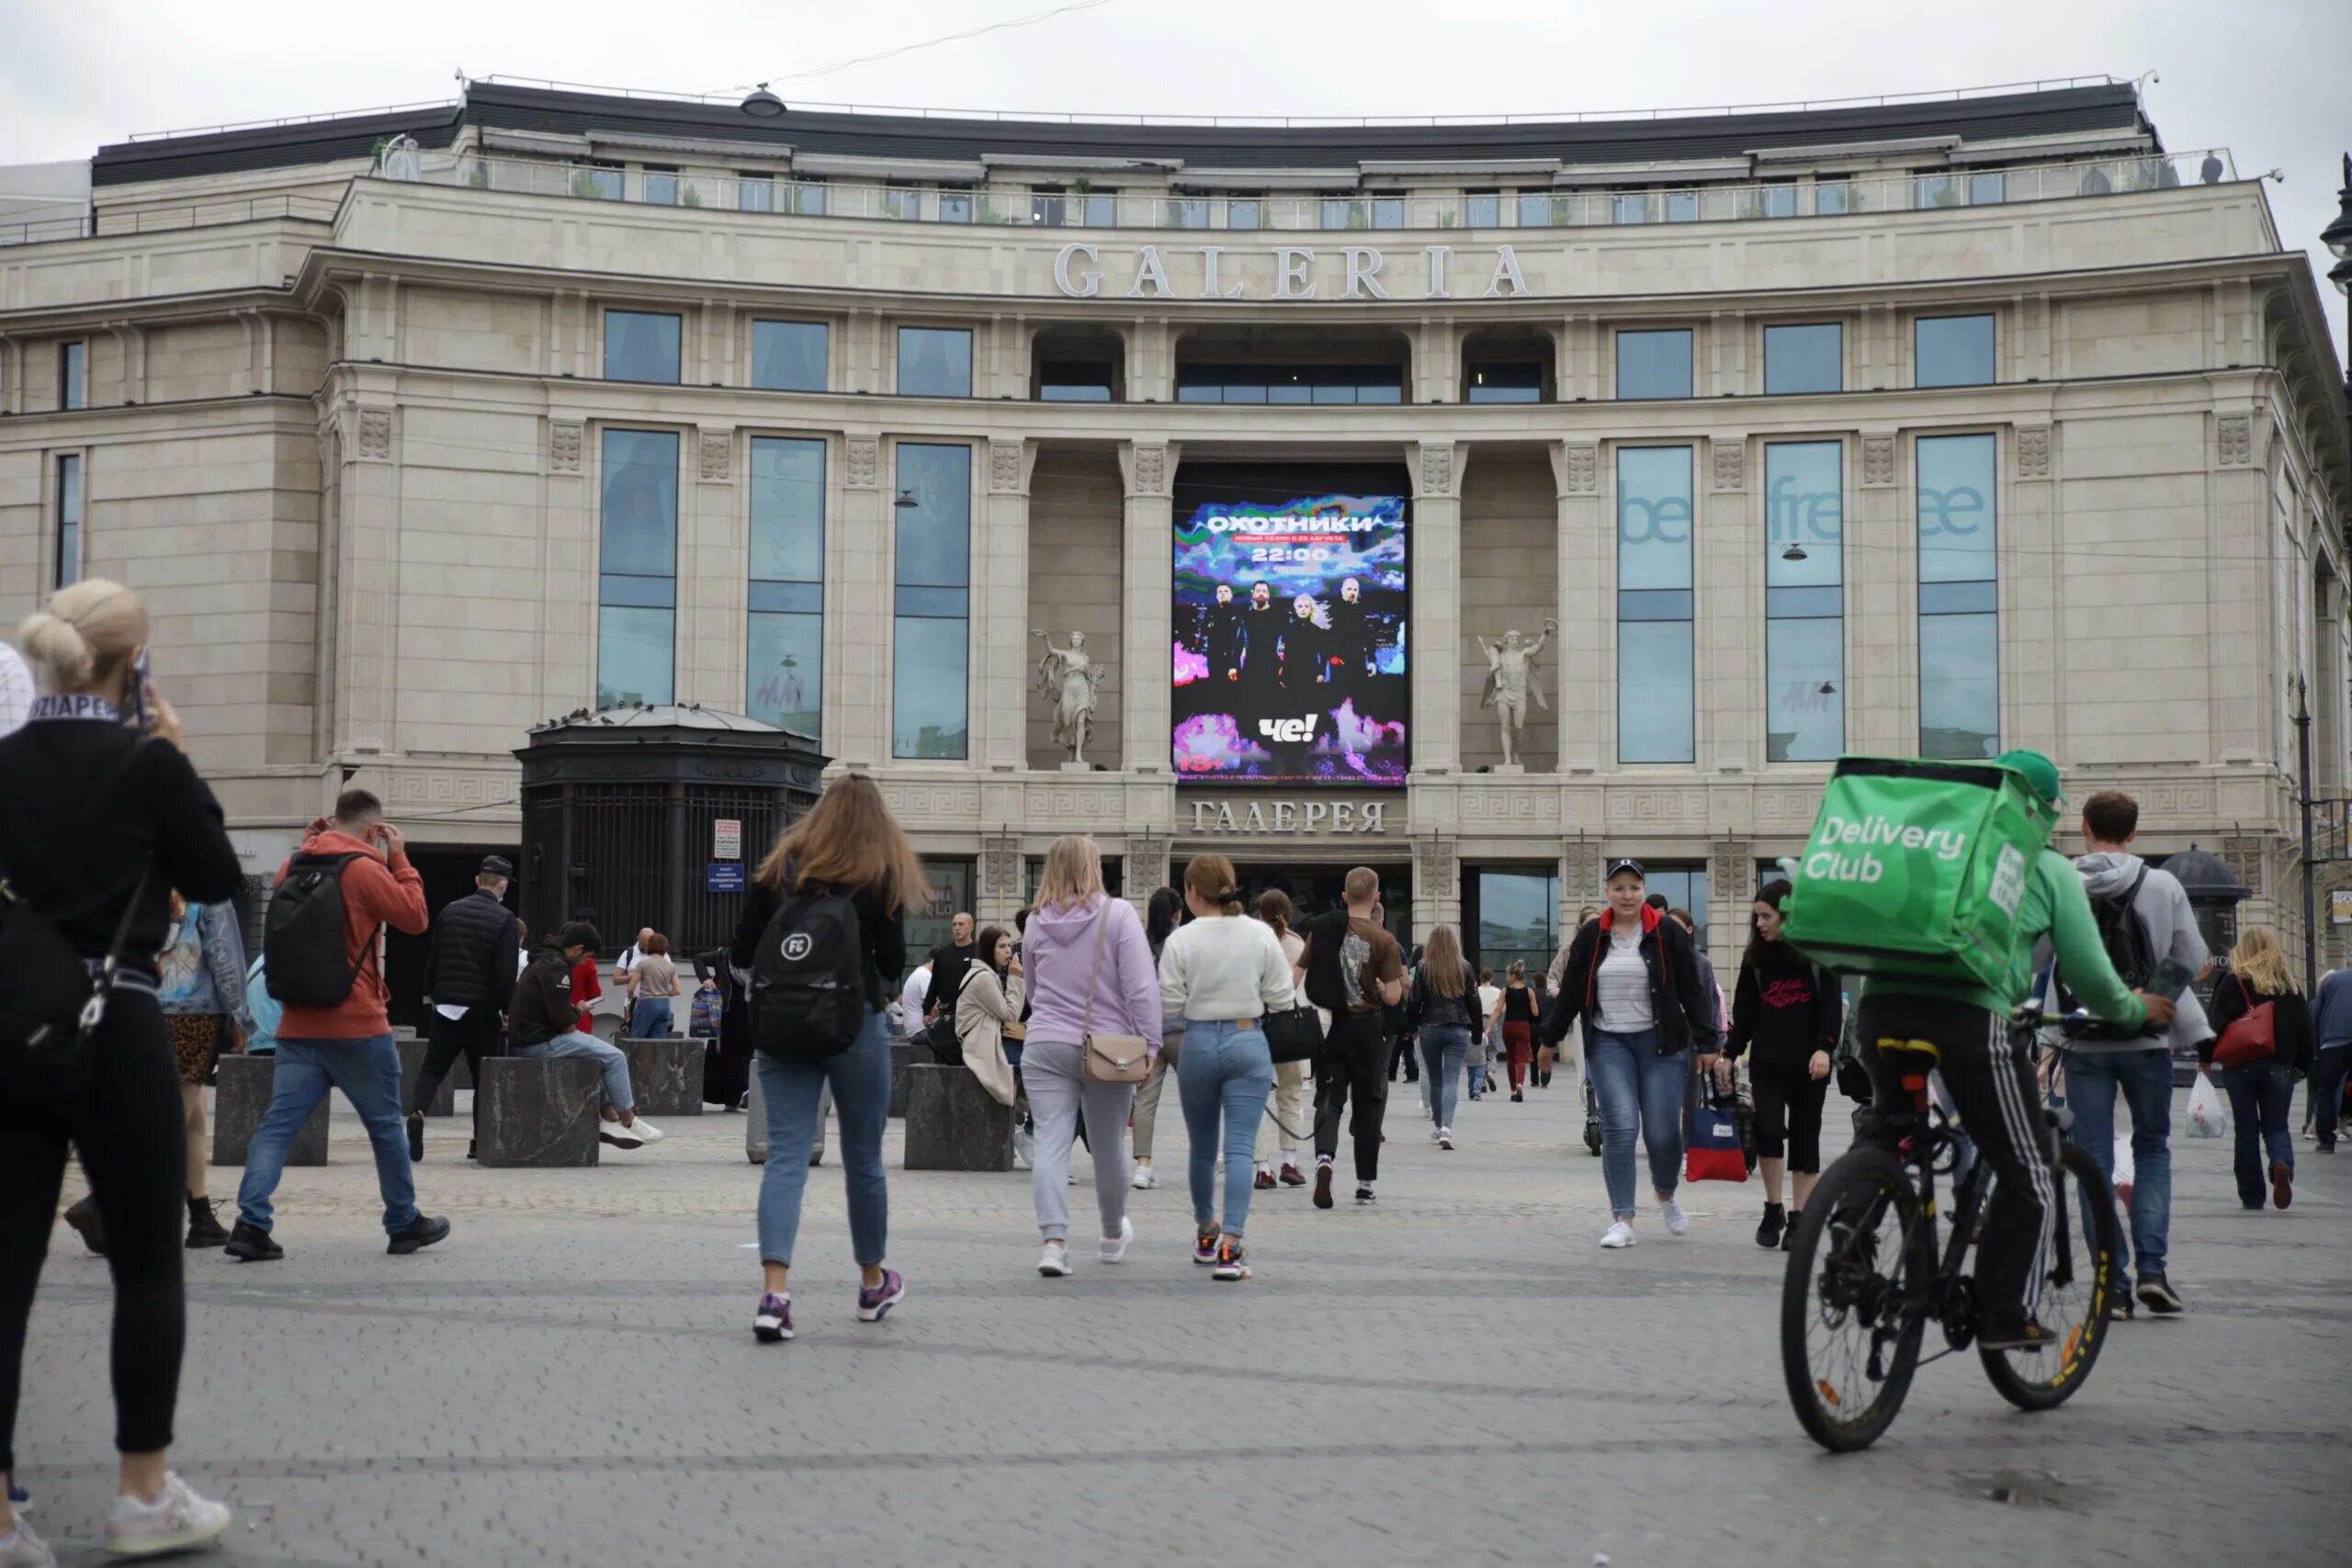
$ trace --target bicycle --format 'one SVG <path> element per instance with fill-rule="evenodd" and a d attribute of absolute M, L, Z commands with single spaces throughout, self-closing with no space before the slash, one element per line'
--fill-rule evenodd
<path fill-rule="evenodd" d="M 1782 1362 L 1790 1398 L 1805 1432 L 1830 1452 L 1858 1451 L 1872 1444 L 1894 1420 L 1917 1367 L 1971 1348 L 1979 1328 L 1973 1278 L 1961 1270 L 1993 1183 L 1992 1172 L 1928 1093 L 1933 1055 L 1883 1042 L 1881 1054 L 1902 1061 L 1898 1082 L 1914 1099 L 1883 1130 L 1895 1147 L 1856 1145 L 1823 1174 L 1803 1212 L 1784 1279 L 1781 1317 Z M 2083 1386 L 2103 1346 L 2120 1276 L 2121 1225 L 2111 1190 L 2087 1153 L 2062 1136 L 2071 1118 L 2045 1108 L 2045 1133 L 2057 1143 L 2052 1253 L 2038 1314 L 2056 1337 L 2050 1347 L 2004 1351 L 1977 1347 L 1986 1375 L 2005 1399 L 2029 1412 L 2055 1408 Z M 1949 1238 L 1939 1244 L 1936 1177 L 1955 1171 L 1965 1158 L 1970 1168 L 1956 1179 Z M 1931 1321 L 1940 1328 L 1948 1348 L 1921 1361 L 1926 1329 Z M 2039 1010 L 2026 1009 L 2011 1027 L 2031 1033 L 2041 1025 Z M 2071 1034 L 2090 1024 L 2089 1015 L 2075 1012 L 2057 1021 Z"/>

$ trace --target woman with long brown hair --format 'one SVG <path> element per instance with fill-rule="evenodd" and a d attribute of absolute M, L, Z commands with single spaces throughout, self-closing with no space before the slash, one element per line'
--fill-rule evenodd
<path fill-rule="evenodd" d="M 2314 1032 L 2308 1003 L 2296 984 L 2275 931 L 2267 925 L 2245 926 L 2229 959 L 2229 973 L 2217 983 L 2207 1020 L 2213 1035 L 2199 1046 L 2200 1074 L 2209 1072 L 2218 1049 L 2233 1023 L 2244 1021 L 2255 1028 L 2257 1009 L 2269 1006 L 2272 1053 L 2221 1069 L 2220 1077 L 2235 1122 L 2234 1176 L 2243 1206 L 2253 1211 L 2265 1207 L 2264 1156 L 2267 1150 L 2269 1199 L 2281 1211 L 2290 1206 L 2295 1161 L 2290 1111 L 2295 1082 L 2312 1072 L 2315 1055 Z"/>
<path fill-rule="evenodd" d="M 1477 995 L 1454 928 L 1442 923 L 1430 931 L 1420 963 L 1413 972 L 1407 1008 L 1407 1025 L 1418 1028 L 1432 1122 L 1431 1138 L 1444 1150 L 1456 1147 L 1452 1124 L 1464 1068 L 1478 1009 Z"/>
<path fill-rule="evenodd" d="M 755 1337 L 767 1343 L 793 1337 L 788 1277 L 823 1089 L 831 1088 L 840 1129 L 850 1229 L 862 1278 L 855 1315 L 863 1322 L 879 1321 L 906 1293 L 902 1277 L 884 1266 L 888 1224 L 887 1179 L 881 1154 L 890 1093 L 889 1029 L 884 1010 L 890 984 L 905 966 L 904 910 L 927 896 L 919 860 L 871 779 L 854 773 L 836 778 L 807 815 L 784 833 L 760 867 L 729 950 L 734 968 L 750 972 L 759 958 L 778 914 L 802 906 L 786 901 L 828 895 L 846 896 L 854 909 L 865 1015 L 855 1043 L 836 1054 L 779 1055 L 762 1049 L 756 1059 L 770 1137 L 759 1198 L 758 1232 L 765 1289 L 754 1315 Z"/>
<path fill-rule="evenodd" d="M 1489 1022 L 1498 1022 L 1506 1047 L 1511 1101 L 1522 1102 L 1524 1083 L 1530 1065 L 1535 1025 L 1541 1011 L 1534 990 L 1527 984 L 1525 961 L 1514 961 L 1508 971 L 1505 987 Z"/>

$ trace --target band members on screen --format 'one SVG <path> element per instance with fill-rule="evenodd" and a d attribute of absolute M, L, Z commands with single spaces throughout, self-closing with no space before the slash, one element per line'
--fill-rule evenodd
<path fill-rule="evenodd" d="M 1241 683 L 1251 695 L 1268 699 L 1279 692 L 1282 615 L 1273 604 L 1272 584 L 1261 580 L 1251 586 L 1250 610 L 1243 615 L 1243 661 Z"/>
<path fill-rule="evenodd" d="M 1234 604 L 1234 590 L 1230 584 L 1217 585 L 1215 604 L 1204 619 L 1205 653 L 1210 681 L 1232 684 L 1238 683 L 1245 659 L 1246 637 L 1242 611 Z"/>
<path fill-rule="evenodd" d="M 1327 607 L 1328 627 L 1324 641 L 1324 656 L 1334 703 L 1363 694 L 1365 679 L 1377 673 L 1374 635 L 1364 606 L 1359 580 L 1351 576 L 1342 581 L 1340 600 Z"/>

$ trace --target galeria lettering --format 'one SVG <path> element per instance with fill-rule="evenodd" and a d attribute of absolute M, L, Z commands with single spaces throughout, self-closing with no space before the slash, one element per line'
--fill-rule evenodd
<path fill-rule="evenodd" d="M 1814 840 L 1817 846 L 1849 844 L 1864 847 L 1860 855 L 1841 854 L 1832 848 L 1817 847 L 1807 855 L 1802 871 L 1806 877 L 1829 881 L 1879 882 L 1883 875 L 1884 865 L 1868 848 L 1879 845 L 1929 852 L 1944 862 L 1956 861 L 1964 852 L 1968 835 L 1939 828 L 1929 829 L 1873 816 L 1852 822 L 1833 815 L 1825 819 Z"/>

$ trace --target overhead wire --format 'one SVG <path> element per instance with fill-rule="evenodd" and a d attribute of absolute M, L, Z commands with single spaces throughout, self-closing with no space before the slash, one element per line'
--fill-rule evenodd
<path fill-rule="evenodd" d="M 829 75 L 858 66 L 882 62 L 914 52 L 994 33 L 1034 26 L 1064 15 L 1091 10 L 1113 3 L 1113 0 L 1074 0 L 1066 4 L 1020 17 L 1002 19 L 956 32 L 895 47 L 883 51 L 840 62 L 818 69 L 769 77 L 763 82 L 714 90 L 713 94 L 749 90 L 780 82 L 809 80 Z"/>

